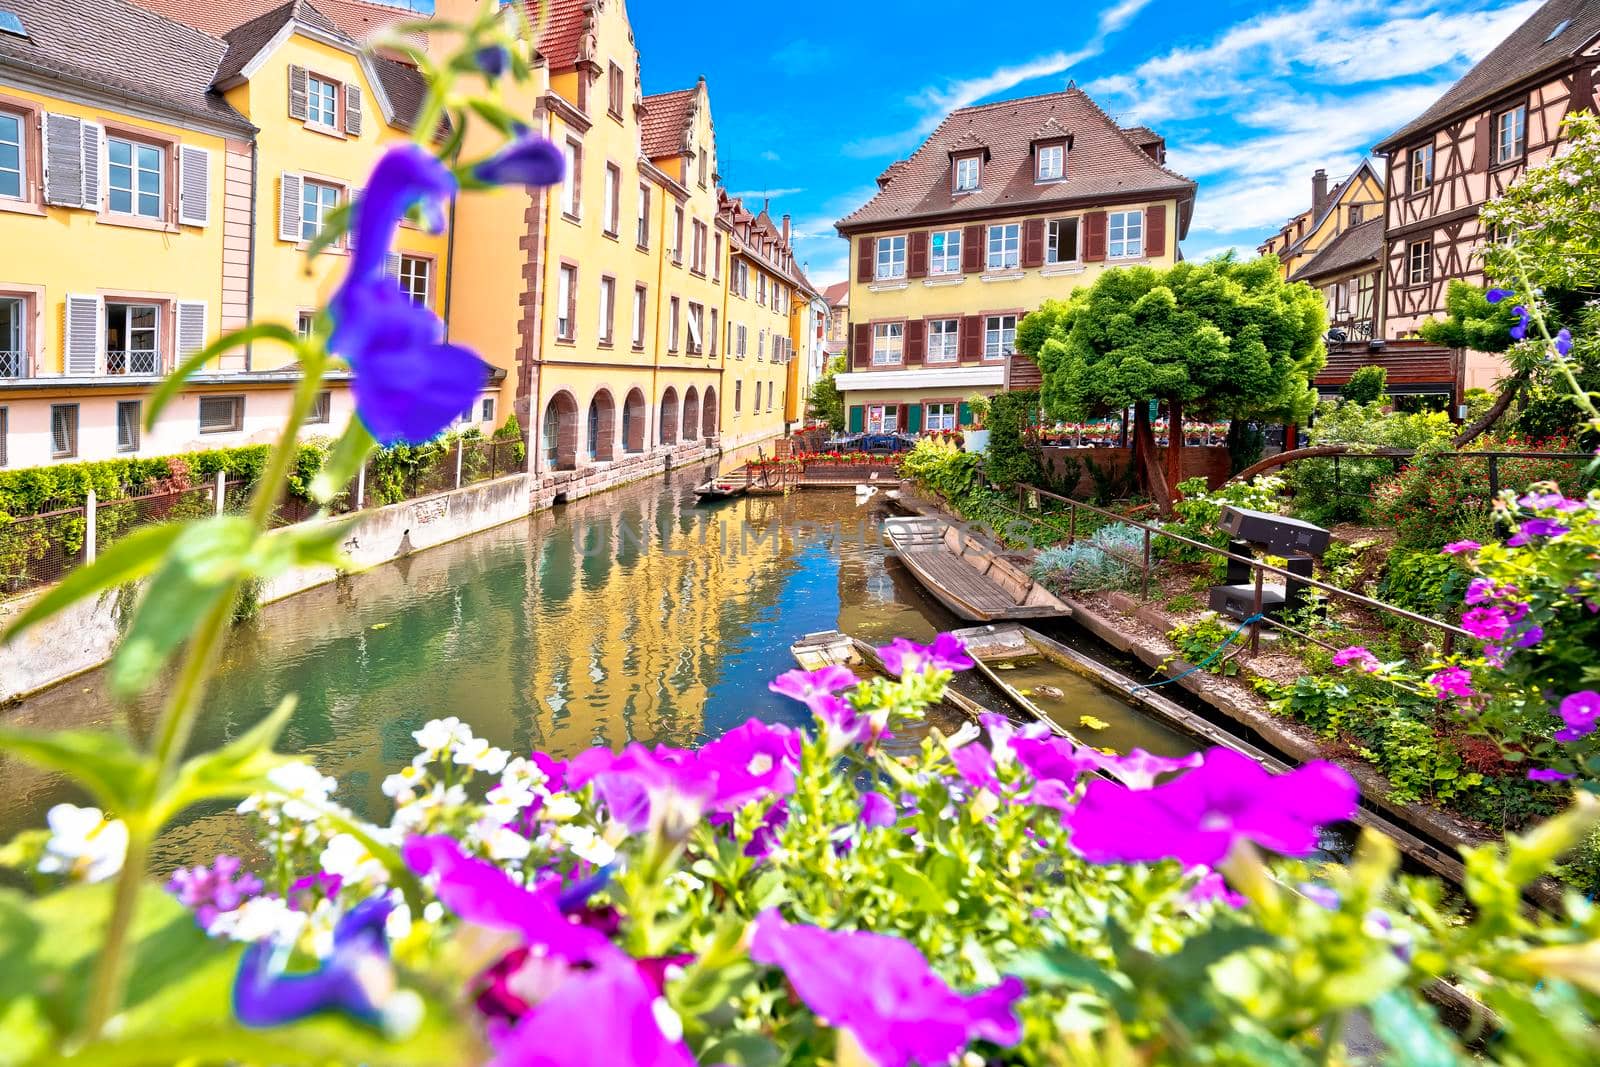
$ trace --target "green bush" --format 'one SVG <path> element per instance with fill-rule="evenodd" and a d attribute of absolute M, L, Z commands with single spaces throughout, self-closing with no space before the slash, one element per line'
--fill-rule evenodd
<path fill-rule="evenodd" d="M 1036 430 L 1036 421 L 1040 398 L 1036 390 L 997 393 L 990 403 L 987 419 L 990 437 L 986 455 L 986 471 L 990 479 L 1003 487 L 1013 487 L 1020 483 L 1038 486 L 1045 480 Z"/>
<path fill-rule="evenodd" d="M 1362 367 L 1355 371 L 1350 380 L 1340 391 L 1341 398 L 1350 403 L 1367 404 L 1382 401 L 1385 397 L 1387 389 L 1387 371 L 1383 366 L 1371 365 Z"/>
<path fill-rule="evenodd" d="M 1040 553 L 1030 572 L 1034 578 L 1059 591 L 1082 592 L 1129 588 L 1141 573 L 1140 560 L 1143 548 L 1143 532 L 1126 524 L 1116 523 L 1099 528 L 1086 539 L 1068 545 L 1049 548 Z"/>
<path fill-rule="evenodd" d="M 1198 477 L 1181 482 L 1177 488 L 1182 497 L 1173 504 L 1173 519 L 1163 524 L 1163 528 L 1181 536 L 1225 549 L 1230 538 L 1217 526 L 1226 505 L 1274 513 L 1282 511 L 1285 482 L 1276 476 L 1260 476 L 1248 482 L 1231 482 L 1212 492 L 1204 478 Z M 1158 539 L 1157 548 L 1164 557 L 1187 562 L 1197 562 L 1210 559 L 1223 563 L 1220 558 L 1172 540 Z"/>
<path fill-rule="evenodd" d="M 1368 522 L 1374 486 L 1394 475 L 1395 463 L 1389 459 L 1363 459 L 1356 455 L 1346 455 L 1337 460 L 1320 458 L 1297 461 L 1288 468 L 1288 479 L 1294 494 L 1294 515 L 1322 525 L 1343 521 Z M 1456 430 L 1446 413 L 1403 414 L 1387 412 L 1381 404 L 1324 403 L 1310 432 L 1309 445 L 1347 444 L 1359 451 L 1386 448 L 1434 451 L 1448 447 Z"/>

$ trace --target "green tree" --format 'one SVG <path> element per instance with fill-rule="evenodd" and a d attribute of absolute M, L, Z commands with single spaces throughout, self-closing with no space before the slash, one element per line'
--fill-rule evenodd
<path fill-rule="evenodd" d="M 1486 299 L 1486 289 L 1453 279 L 1447 287 L 1444 318 L 1430 318 L 1417 329 L 1424 340 L 1447 347 L 1485 352 L 1503 352 L 1511 347 L 1512 341 L 1509 331 L 1516 321 L 1511 303 L 1492 304 Z"/>
<path fill-rule="evenodd" d="M 1321 337 L 1327 321 L 1322 297 L 1306 284 L 1286 285 L 1274 260 L 1265 258 L 1243 263 L 1222 259 L 1203 264 L 1184 263 L 1165 269 L 1144 267 L 1110 270 L 1065 302 L 1050 302 L 1025 320 L 1018 339 L 1019 349 L 1039 363 L 1044 377 L 1043 397 L 1046 411 L 1055 417 L 1079 421 L 1106 410 L 1135 409 L 1135 458 L 1162 509 L 1170 507 L 1168 488 L 1181 481 L 1183 417 L 1288 420 L 1309 415 L 1317 399 L 1309 383 L 1326 361 Z M 1151 400 L 1164 402 L 1173 428 L 1165 475 L 1156 467 L 1148 407 Z"/>
<path fill-rule="evenodd" d="M 1387 370 L 1381 366 L 1369 365 L 1358 369 L 1341 391 L 1341 397 L 1346 401 L 1358 404 L 1369 404 L 1379 401 L 1385 396 L 1387 384 Z"/>
<path fill-rule="evenodd" d="M 835 383 L 835 376 L 845 369 L 845 357 L 841 355 L 830 361 L 820 378 L 813 384 L 808 404 L 808 410 L 811 418 L 825 423 L 835 432 L 842 432 L 846 425 L 843 399 Z"/>

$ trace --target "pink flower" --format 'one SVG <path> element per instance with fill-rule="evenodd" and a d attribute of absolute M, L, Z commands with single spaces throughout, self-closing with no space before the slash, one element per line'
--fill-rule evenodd
<path fill-rule="evenodd" d="M 1449 543 L 1443 547 L 1442 553 L 1455 555 L 1475 552 L 1482 548 L 1481 543 L 1468 539 Z"/>
<path fill-rule="evenodd" d="M 1461 616 L 1462 626 L 1475 637 L 1485 641 L 1500 641 L 1510 629 L 1511 622 L 1503 608 L 1497 607 L 1477 607 L 1469 610 Z"/>
<path fill-rule="evenodd" d="M 1471 684 L 1472 680 L 1470 672 L 1460 667 L 1446 667 L 1430 676 L 1427 681 L 1436 691 L 1438 699 L 1442 700 L 1448 697 L 1464 699 L 1474 696 L 1475 692 Z"/>
<path fill-rule="evenodd" d="M 877 650 L 886 670 L 898 677 L 921 673 L 929 669 L 957 671 L 973 668 L 975 662 L 966 654 L 964 641 L 948 633 L 937 634 L 933 644 L 925 646 L 899 637 L 888 645 Z"/>
<path fill-rule="evenodd" d="M 1346 667 L 1353 666 L 1365 673 L 1373 673 L 1379 669 L 1381 665 L 1375 656 L 1366 648 L 1362 646 L 1351 646 L 1336 652 L 1331 660 L 1334 667 Z"/>
<path fill-rule="evenodd" d="M 1566 781 L 1570 780 L 1575 776 L 1548 768 L 1532 768 L 1527 771 L 1527 779 L 1531 781 L 1545 782 Z"/>
<path fill-rule="evenodd" d="M 1559 715 L 1566 724 L 1565 728 L 1555 733 L 1554 737 L 1560 741 L 1567 742 L 1577 740 L 1593 732 L 1600 717 L 1600 692 L 1586 690 L 1571 694 L 1563 699 L 1559 707 Z"/>

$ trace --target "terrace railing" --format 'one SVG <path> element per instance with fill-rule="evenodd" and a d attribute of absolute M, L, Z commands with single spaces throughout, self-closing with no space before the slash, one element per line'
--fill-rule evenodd
<path fill-rule="evenodd" d="M 21 378 L 27 376 L 27 355 L 25 351 L 0 349 L 0 378 Z"/>
<path fill-rule="evenodd" d="M 153 375 L 159 373 L 161 361 L 159 352 L 153 349 L 108 349 L 105 354 L 105 374 L 110 375 Z"/>

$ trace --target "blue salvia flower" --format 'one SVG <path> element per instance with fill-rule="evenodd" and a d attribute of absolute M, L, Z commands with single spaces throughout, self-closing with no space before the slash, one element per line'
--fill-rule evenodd
<path fill-rule="evenodd" d="M 340 919 L 333 933 L 333 952 L 313 972 L 283 973 L 281 951 L 271 940 L 249 945 L 241 959 L 233 990 L 234 1013 L 242 1024 L 254 1027 L 277 1027 L 322 1012 L 339 1012 L 370 1023 L 381 1023 L 396 1002 L 395 979 L 386 941 L 385 922 L 393 906 L 380 898 L 361 903 Z"/>
<path fill-rule="evenodd" d="M 1486 294 L 1486 298 L 1490 304 L 1498 304 L 1514 295 L 1514 291 L 1502 288 L 1490 288 Z"/>
<path fill-rule="evenodd" d="M 548 140 L 530 131 L 523 131 L 517 139 L 497 153 L 474 167 L 473 174 L 479 181 L 499 185 L 549 186 L 561 182 L 565 175 L 565 160 L 561 150 Z"/>
<path fill-rule="evenodd" d="M 1564 328 L 1557 333 L 1554 341 L 1554 345 L 1557 352 L 1564 358 L 1570 355 L 1573 345 L 1572 335 L 1568 329 Z"/>
<path fill-rule="evenodd" d="M 1509 331 L 1512 338 L 1517 341 L 1525 340 L 1532 316 L 1524 305 L 1515 305 L 1512 310 L 1519 320 Z"/>
<path fill-rule="evenodd" d="M 478 69 L 491 79 L 500 77 L 505 71 L 509 63 L 509 54 L 504 46 L 497 44 L 492 44 L 481 47 L 474 52 L 473 60 Z"/>

